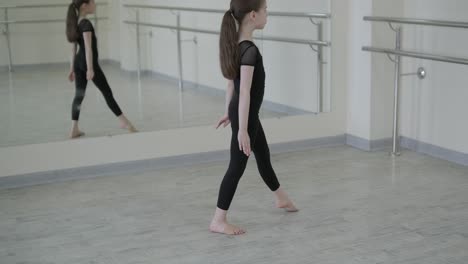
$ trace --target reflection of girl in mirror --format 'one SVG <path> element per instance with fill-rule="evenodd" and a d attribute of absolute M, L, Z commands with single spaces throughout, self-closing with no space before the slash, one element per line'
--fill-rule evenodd
<path fill-rule="evenodd" d="M 264 181 L 275 196 L 276 206 L 290 212 L 297 212 L 296 208 L 280 185 L 271 164 L 269 149 L 259 117 L 259 112 L 263 99 L 265 84 L 265 75 L 262 56 L 258 48 L 252 41 L 255 30 L 264 28 L 267 22 L 267 9 L 266 0 L 231 0 L 230 9 L 225 13 L 222 23 L 220 41 L 220 62 L 223 75 L 228 81 L 226 96 L 226 107 L 224 116 L 219 120 L 216 127 L 231 125 L 232 133 L 230 152 L 230 163 L 220 187 L 216 211 L 210 226 L 212 232 L 222 233 L 232 235 L 238 235 L 246 232 L 242 229 L 232 225 L 227 222 L 226 216 L 239 181 L 245 170 L 249 156 L 252 151 L 255 155 L 259 172 Z"/>
<path fill-rule="evenodd" d="M 127 118 L 123 114 L 113 96 L 111 89 L 101 68 L 98 62 L 97 40 L 93 26 L 86 16 L 86 15 L 95 13 L 96 5 L 94 0 L 73 0 L 68 9 L 66 25 L 66 33 L 68 41 L 73 43 L 72 54 L 69 77 L 68 77 L 71 82 L 75 81 L 76 93 L 72 105 L 72 129 L 70 134 L 70 138 L 77 138 L 85 134 L 79 130 L 78 123 L 82 102 L 84 98 L 87 85 L 87 82 L 92 80 L 97 87 L 102 93 L 108 106 L 120 121 L 122 128 L 127 129 L 131 132 L 137 131 Z M 79 50 L 77 54 L 77 45 L 79 45 Z"/>

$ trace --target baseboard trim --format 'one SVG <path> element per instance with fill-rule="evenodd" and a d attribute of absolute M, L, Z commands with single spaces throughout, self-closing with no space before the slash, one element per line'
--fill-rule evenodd
<path fill-rule="evenodd" d="M 2 177 L 0 179 L 0 190 L 54 183 L 115 175 L 142 173 L 155 170 L 200 164 L 217 161 L 227 161 L 229 158 L 229 150 L 223 150 L 203 153 L 189 154 L 185 155 L 144 160 L 126 162 L 107 164 L 69 169 L 49 171 Z M 310 139 L 298 141 L 274 144 L 270 145 L 271 152 L 274 154 L 306 150 L 321 147 L 341 146 L 345 144 L 345 136 L 338 136 Z"/>
<path fill-rule="evenodd" d="M 413 139 L 405 137 L 400 137 L 400 147 L 419 153 L 428 155 L 437 158 L 458 164 L 468 166 L 468 153 L 464 153 L 433 145 L 428 143 L 423 142 Z M 346 145 L 352 146 L 352 147 L 366 151 L 377 151 L 387 149 L 391 150 L 392 144 L 392 139 L 390 138 L 383 139 L 371 141 L 358 137 L 352 135 L 346 134 Z"/>
<path fill-rule="evenodd" d="M 49 171 L 18 175 L 9 176 L 0 178 L 0 190 L 24 187 L 45 184 L 77 180 L 106 176 L 136 173 L 141 173 L 161 169 L 207 163 L 217 161 L 227 161 L 230 153 L 226 150 L 202 153 L 199 153 L 145 160 L 107 164 L 69 169 Z M 270 145 L 271 153 L 276 154 L 289 152 L 302 151 L 322 147 L 329 147 L 347 145 L 366 151 L 373 151 L 380 150 L 391 147 L 391 139 L 385 139 L 373 141 L 369 141 L 352 135 L 347 134 L 340 136 L 328 137 L 281 143 L 274 144 Z M 465 166 L 468 166 L 468 154 L 459 152 L 436 146 L 405 137 L 401 137 L 401 147 L 413 151 Z"/>
<path fill-rule="evenodd" d="M 465 166 L 468 166 L 468 153 L 464 153 L 437 146 L 405 137 L 401 137 L 400 141 L 401 147 L 420 153 L 448 161 Z"/>
<path fill-rule="evenodd" d="M 352 135 L 348 134 L 346 134 L 346 144 L 355 148 L 366 151 L 377 151 L 385 149 L 391 146 L 392 140 L 390 139 L 383 139 L 370 141 L 366 139 Z"/>
<path fill-rule="evenodd" d="M 348 145 L 355 148 L 366 151 L 370 151 L 371 149 L 371 144 L 369 140 L 358 137 L 353 135 L 347 134 L 346 135 L 346 145 Z"/>

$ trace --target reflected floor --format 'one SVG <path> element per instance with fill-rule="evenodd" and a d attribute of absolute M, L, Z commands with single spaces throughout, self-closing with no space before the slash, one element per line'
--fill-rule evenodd
<path fill-rule="evenodd" d="M 71 104 L 74 94 L 74 84 L 67 82 L 67 67 L 61 66 L 38 66 L 17 69 L 12 75 L 5 71 L 0 71 L 0 119 L 2 124 L 0 128 L 0 147 L 67 140 L 71 122 Z M 181 94 L 176 83 L 149 76 L 143 76 L 140 91 L 136 76 L 121 71 L 118 66 L 110 65 L 102 65 L 103 69 L 112 88 L 114 95 L 122 110 L 140 131 L 153 131 L 214 124 L 224 111 L 224 96 L 212 94 L 195 89 L 187 89 Z M 98 89 L 91 82 L 88 86 L 80 118 L 80 128 L 85 132 L 87 137 L 109 136 L 126 133 L 126 130 L 120 129 L 118 121 L 108 107 Z M 285 116 L 286 114 L 262 109 L 261 118 L 277 118 Z"/>

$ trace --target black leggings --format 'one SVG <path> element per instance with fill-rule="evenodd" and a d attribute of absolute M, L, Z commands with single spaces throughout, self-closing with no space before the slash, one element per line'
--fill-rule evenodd
<path fill-rule="evenodd" d="M 84 98 L 87 85 L 88 82 L 86 77 L 86 73 L 87 72 L 75 67 L 75 87 L 76 85 L 75 96 L 72 105 L 72 120 L 78 121 L 80 113 L 82 103 Z M 103 95 L 107 104 L 112 111 L 116 116 L 122 115 L 122 112 L 114 98 L 111 89 L 101 68 L 96 66 L 95 70 L 95 74 L 93 80 L 94 83 Z"/>
<path fill-rule="evenodd" d="M 217 207 L 224 210 L 228 210 L 236 190 L 240 179 L 244 172 L 247 164 L 248 158 L 239 148 L 238 139 L 238 118 L 236 114 L 232 121 L 231 119 L 232 134 L 230 152 L 230 160 L 229 167 L 222 181 L 219 193 Z M 262 178 L 271 191 L 277 191 L 280 185 L 271 164 L 269 147 L 260 121 L 257 116 L 253 121 L 249 120 L 248 131 L 251 143 L 251 147 L 256 159 L 258 169 Z"/>

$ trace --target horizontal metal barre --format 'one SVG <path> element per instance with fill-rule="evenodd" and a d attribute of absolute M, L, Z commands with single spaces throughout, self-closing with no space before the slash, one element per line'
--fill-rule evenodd
<path fill-rule="evenodd" d="M 193 12 L 212 13 L 217 13 L 224 14 L 227 10 L 214 9 L 192 8 L 185 7 L 165 6 L 148 5 L 144 5 L 124 4 L 123 7 L 129 8 L 152 9 L 164 10 L 181 11 Z M 269 17 L 270 16 L 296 17 L 311 18 L 329 19 L 332 16 L 330 14 L 322 13 L 315 13 L 293 12 L 268 12 Z"/>
<path fill-rule="evenodd" d="M 429 19 L 421 19 L 405 18 L 387 17 L 365 16 L 364 19 L 365 21 L 382 22 L 405 24 L 423 25 L 430 26 L 446 27 L 457 28 L 463 28 L 468 29 L 468 22 L 456 21 L 431 20 Z"/>
<path fill-rule="evenodd" d="M 367 46 L 365 46 L 361 49 L 364 51 L 374 52 L 400 56 L 431 60 L 452 63 L 459 64 L 468 65 L 468 58 L 461 58 L 446 56 L 438 55 L 423 53 L 408 51 L 391 49 L 371 47 Z"/>
<path fill-rule="evenodd" d="M 302 44 L 311 45 L 315 46 L 328 47 L 331 45 L 330 42 L 314 40 L 300 39 L 291 38 L 277 37 L 272 37 L 268 36 L 258 37 L 254 36 L 253 39 L 272 41 L 289 43 Z"/>
<path fill-rule="evenodd" d="M 162 28 L 175 30 L 179 30 L 188 32 L 203 33 L 208 34 L 219 35 L 220 33 L 219 31 L 199 29 L 183 27 L 179 27 L 175 26 L 158 24 L 146 23 L 141 23 L 143 22 L 138 23 L 134 21 L 124 21 L 124 23 L 132 25 L 137 25 L 137 24 L 142 26 Z M 317 46 L 330 46 L 329 42 L 313 40 L 297 39 L 291 38 L 269 37 L 264 36 L 263 38 L 258 37 L 254 37 L 255 39 L 259 39 L 273 41 L 293 43 L 300 44 L 305 44 Z"/>
<path fill-rule="evenodd" d="M 0 9 L 6 9 L 4 8 L 10 9 L 29 8 L 48 8 L 63 7 L 67 7 L 70 5 L 68 4 L 38 4 L 34 5 L 14 5 L 4 6 L 0 6 Z M 95 4 L 99 6 L 108 5 L 108 3 L 97 3 Z"/>
<path fill-rule="evenodd" d="M 66 22 L 66 19 L 52 19 L 48 20 L 16 20 L 4 21 L 0 21 L 0 24 L 22 24 L 41 23 L 51 23 Z M 101 20 L 106 20 L 109 18 L 107 17 L 99 17 L 96 19 Z M 90 18 L 93 20 L 96 18 Z"/>

